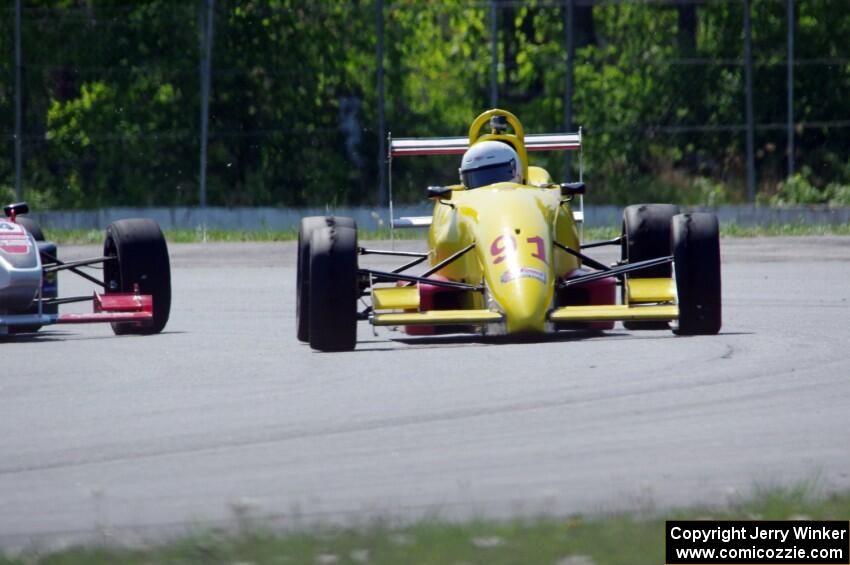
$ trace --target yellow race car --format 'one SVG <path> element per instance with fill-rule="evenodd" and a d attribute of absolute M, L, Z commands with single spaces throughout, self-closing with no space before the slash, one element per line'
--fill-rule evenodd
<path fill-rule="evenodd" d="M 410 335 L 473 331 L 486 335 L 542 334 L 564 330 L 607 330 L 620 320 L 630 330 L 669 328 L 678 335 L 716 334 L 721 328 L 721 276 L 718 221 L 712 213 L 680 213 L 676 206 L 659 203 L 625 207 L 622 236 L 608 241 L 581 243 L 584 182 L 555 184 L 545 169 L 529 165 L 528 152 L 581 149 L 581 133 L 525 135 L 520 121 L 512 113 L 495 108 L 479 115 L 472 123 L 467 138 L 390 139 L 389 160 L 406 155 L 462 154 L 459 185 L 428 187 L 427 196 L 434 201 L 433 216 L 393 219 L 393 227 L 429 227 L 427 253 L 360 248 L 353 219 L 338 217 L 308 217 L 301 220 L 298 244 L 296 325 L 298 339 L 321 351 L 351 350 L 355 347 L 358 320 L 377 326 L 403 327 Z M 391 272 L 358 267 L 358 256 L 368 254 L 397 255 L 409 261 Z M 621 261 L 608 266 L 585 255 L 585 249 L 612 244 L 621 247 Z M 409 274 L 412 268 L 426 261 L 431 265 L 421 274 Z"/>

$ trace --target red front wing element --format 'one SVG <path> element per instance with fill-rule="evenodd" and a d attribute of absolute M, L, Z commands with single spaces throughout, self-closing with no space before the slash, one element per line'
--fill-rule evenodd
<path fill-rule="evenodd" d="M 112 293 L 102 295 L 95 293 L 93 300 L 94 313 L 64 314 L 59 315 L 56 323 L 88 323 L 133 321 L 138 322 L 153 320 L 153 305 L 152 296 L 132 293 Z"/>

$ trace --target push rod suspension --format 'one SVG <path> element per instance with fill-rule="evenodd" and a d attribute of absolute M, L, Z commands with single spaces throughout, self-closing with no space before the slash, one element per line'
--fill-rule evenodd
<path fill-rule="evenodd" d="M 455 253 L 444 260 L 440 262 L 427 271 L 420 276 L 427 277 L 437 272 L 446 266 L 457 260 L 469 251 L 475 247 L 476 243 L 474 242 L 468 246 Z"/>
<path fill-rule="evenodd" d="M 54 272 L 62 270 L 66 270 L 73 269 L 77 267 L 95 264 L 117 259 L 115 257 L 105 256 L 106 257 L 101 257 L 68 262 L 64 262 L 56 260 L 56 264 L 48 266 L 43 269 L 45 273 Z"/>
<path fill-rule="evenodd" d="M 415 252 L 393 251 L 368 249 L 360 247 L 357 251 L 359 255 L 380 255 L 406 257 L 414 257 L 415 259 L 393 270 L 392 273 L 398 273 L 403 272 L 423 262 L 427 259 L 428 255 L 427 253 Z"/>
<path fill-rule="evenodd" d="M 105 283 L 78 269 L 73 265 L 61 261 L 57 258 L 47 253 L 42 253 L 42 255 L 54 263 L 56 267 L 62 267 L 101 287 L 105 288 Z M 49 266 L 44 268 L 44 272 L 54 272 L 51 270 L 60 270 L 58 269 L 54 269 L 54 265 Z M 104 259 L 109 260 L 115 259 L 113 256 L 99 260 L 101 263 Z"/>
<path fill-rule="evenodd" d="M 445 281 L 437 279 L 432 279 L 421 276 L 406 275 L 399 273 L 387 272 L 368 269 L 361 269 L 357 271 L 359 275 L 371 276 L 379 282 L 390 281 L 403 281 L 411 283 L 419 283 L 461 290 L 474 291 L 482 291 L 483 287 L 454 281 Z"/>
<path fill-rule="evenodd" d="M 92 301 L 94 296 L 78 296 L 76 297 L 55 298 L 51 299 L 44 299 L 41 301 L 43 305 L 57 305 L 73 303 L 82 302 Z"/>
<path fill-rule="evenodd" d="M 427 257 L 420 257 L 393 270 L 392 273 L 400 273 L 405 271 L 425 261 Z"/>
<path fill-rule="evenodd" d="M 624 265 L 611 268 L 606 271 L 599 271 L 582 276 L 562 281 L 558 287 L 564 288 L 608 277 L 615 276 L 656 266 L 672 262 L 674 257 L 668 256 Z"/>
<path fill-rule="evenodd" d="M 587 243 L 580 246 L 581 249 L 593 248 L 598 247 L 610 245 L 620 245 L 624 237 L 620 236 L 609 240 L 607 240 Z"/>
<path fill-rule="evenodd" d="M 611 268 L 591 258 L 556 241 L 553 241 L 553 244 L 560 249 L 582 260 L 582 262 L 592 267 L 601 271 L 610 271 Z"/>
<path fill-rule="evenodd" d="M 405 257 L 410 257 L 427 258 L 428 253 L 416 252 L 392 251 L 368 249 L 362 247 L 357 249 L 358 254 L 363 255 L 371 254 L 378 255 L 398 256 Z"/>

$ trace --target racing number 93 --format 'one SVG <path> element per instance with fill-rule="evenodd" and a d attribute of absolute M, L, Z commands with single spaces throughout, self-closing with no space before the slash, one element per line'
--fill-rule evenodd
<path fill-rule="evenodd" d="M 499 264 L 505 260 L 505 252 L 508 250 L 515 251 L 517 248 L 517 242 L 514 236 L 499 235 L 493 241 L 490 247 L 490 251 L 493 258 L 493 264 Z M 532 244 L 535 248 L 531 255 L 546 264 L 546 253 L 544 240 L 539 236 L 534 236 L 525 239 L 528 244 Z"/>

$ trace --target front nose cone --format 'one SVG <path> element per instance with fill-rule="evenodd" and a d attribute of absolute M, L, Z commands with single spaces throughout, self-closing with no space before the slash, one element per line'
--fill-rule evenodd
<path fill-rule="evenodd" d="M 551 227 L 552 217 L 541 192 L 508 185 L 503 188 L 473 190 L 467 199 L 474 199 L 477 214 L 475 222 L 470 221 L 470 230 L 475 236 L 477 256 L 490 294 L 504 314 L 506 333 L 511 334 L 528 332 L 535 333 L 544 331 L 547 311 L 552 302 L 554 278 L 552 264 Z"/>
<path fill-rule="evenodd" d="M 503 284 L 499 291 L 494 293 L 496 299 L 504 311 L 506 320 L 506 329 L 509 334 L 532 332 L 543 332 L 546 314 L 550 303 L 552 294 L 546 281 L 541 281 L 531 276 L 526 276 Z"/>

